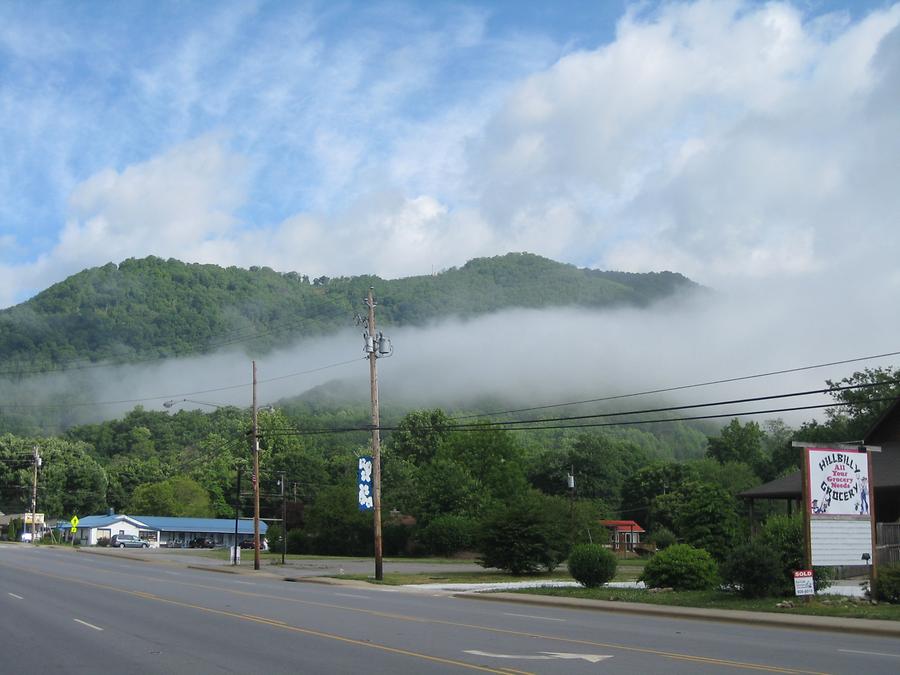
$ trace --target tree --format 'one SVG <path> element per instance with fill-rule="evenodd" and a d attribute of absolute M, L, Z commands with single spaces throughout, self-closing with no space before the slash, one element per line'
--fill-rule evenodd
<path fill-rule="evenodd" d="M 129 509 L 132 513 L 151 516 L 192 517 L 209 517 L 213 515 L 208 493 L 202 486 L 192 479 L 184 476 L 177 476 L 161 482 L 142 485 L 136 489 L 131 501 Z"/>
<path fill-rule="evenodd" d="M 719 560 L 723 559 L 735 541 L 738 531 L 738 520 L 735 500 L 725 489 L 718 485 L 696 481 L 689 481 L 679 486 L 673 491 L 657 498 L 654 502 L 652 517 L 655 527 L 664 526 L 674 531 L 680 540 L 693 546 L 703 548 Z"/>
<path fill-rule="evenodd" d="M 696 469 L 690 464 L 671 462 L 654 462 L 638 470 L 626 479 L 623 485 L 621 503 L 623 516 L 634 520 L 647 529 L 653 529 L 662 526 L 672 529 L 673 525 L 670 519 L 660 522 L 658 514 L 656 521 L 651 517 L 654 512 L 659 513 L 659 509 L 654 509 L 654 502 L 658 497 L 671 493 L 687 481 L 696 479 L 697 475 Z"/>
<path fill-rule="evenodd" d="M 767 460 L 764 450 L 765 434 L 756 422 L 750 422 L 742 426 L 738 419 L 733 419 L 727 426 L 722 429 L 719 436 L 709 438 L 707 456 L 723 464 L 727 462 L 742 462 L 751 466 L 759 477 L 765 473 Z"/>
<path fill-rule="evenodd" d="M 508 571 L 514 575 L 529 574 L 545 568 L 551 571 L 565 558 L 568 550 L 568 536 L 566 530 L 567 509 L 561 501 L 542 495 L 536 491 L 527 493 L 490 514 L 482 522 L 479 539 L 480 557 L 477 562 L 484 567 L 494 567 Z"/>
<path fill-rule="evenodd" d="M 411 411 L 406 414 L 386 441 L 386 444 L 397 457 L 411 461 L 415 464 L 421 465 L 426 463 L 432 459 L 441 443 L 446 439 L 449 433 L 449 419 L 441 409 Z"/>

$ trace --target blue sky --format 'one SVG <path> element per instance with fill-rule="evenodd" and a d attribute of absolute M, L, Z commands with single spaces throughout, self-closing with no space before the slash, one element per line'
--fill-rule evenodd
<path fill-rule="evenodd" d="M 642 271 L 672 269 L 718 288 L 836 289 L 842 301 L 829 309 L 848 312 L 854 296 L 896 297 L 900 168 L 900 5 L 887 2 L 575 2 L 3 2 L 0 14 L 0 307 L 13 304 L 86 267 L 149 255 L 245 267 L 260 265 L 317 276 L 375 273 L 390 277 L 429 273 L 479 256 L 526 250 L 582 266 Z"/>

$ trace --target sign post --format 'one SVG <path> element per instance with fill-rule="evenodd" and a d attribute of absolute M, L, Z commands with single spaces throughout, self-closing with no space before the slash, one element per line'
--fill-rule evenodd
<path fill-rule="evenodd" d="M 875 598 L 877 574 L 875 559 L 876 546 L 875 535 L 871 451 L 881 451 L 878 446 L 859 446 L 839 444 L 832 447 L 817 447 L 813 444 L 794 442 L 794 446 L 804 447 L 803 492 L 807 571 L 816 566 L 859 566 L 870 560 L 870 592 Z"/>
<path fill-rule="evenodd" d="M 79 520 L 77 515 L 73 515 L 72 519 L 70 521 L 71 527 L 70 531 L 73 536 L 72 539 L 73 547 L 75 543 L 75 539 L 74 535 L 77 531 L 77 527 Z"/>

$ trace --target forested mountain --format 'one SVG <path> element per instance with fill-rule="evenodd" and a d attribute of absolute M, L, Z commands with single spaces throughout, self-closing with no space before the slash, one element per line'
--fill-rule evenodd
<path fill-rule="evenodd" d="M 150 257 L 85 270 L 43 291 L 27 302 L 0 312 L 0 373 L 11 374 L 61 369 L 83 362 L 111 361 L 124 362 L 212 351 L 221 346 L 242 342 L 258 352 L 302 338 L 323 335 L 346 326 L 362 308 L 361 301 L 370 286 L 376 287 L 380 323 L 387 325 L 418 325 L 446 315 L 471 316 L 511 308 L 541 308 L 559 306 L 611 307 L 620 305 L 641 306 L 699 287 L 684 276 L 670 272 L 639 274 L 581 269 L 526 253 L 512 253 L 502 256 L 472 260 L 461 267 L 430 275 L 391 280 L 370 276 L 311 279 L 297 272 L 279 273 L 265 267 L 245 269 L 186 263 Z"/>

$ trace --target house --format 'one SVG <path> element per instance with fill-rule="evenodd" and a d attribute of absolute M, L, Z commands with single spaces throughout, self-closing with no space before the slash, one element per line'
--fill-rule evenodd
<path fill-rule="evenodd" d="M 218 547 L 232 547 L 235 542 L 235 519 L 162 517 L 154 516 L 135 516 L 111 513 L 106 515 L 85 516 L 78 521 L 74 538 L 83 545 L 96 545 L 103 539 L 109 540 L 115 534 L 132 534 L 147 542 L 150 547 L 186 547 L 193 539 L 207 539 Z M 237 524 L 237 544 L 253 537 L 253 519 L 238 519 Z M 267 532 L 267 525 L 261 521 L 259 527 L 261 536 Z"/>
<path fill-rule="evenodd" d="M 17 520 L 23 522 L 23 528 L 18 535 L 26 534 L 28 536 L 24 540 L 30 541 L 32 526 L 32 516 L 34 516 L 35 530 L 37 539 L 41 539 L 45 528 L 44 514 L 39 512 L 34 514 L 30 512 L 24 513 L 6 514 L 0 513 L 0 531 L 7 533 L 10 522 Z"/>
<path fill-rule="evenodd" d="M 600 524 L 607 528 L 610 534 L 610 540 L 613 550 L 631 551 L 635 551 L 635 545 L 640 543 L 640 535 L 646 531 L 634 520 L 601 520 Z"/>
<path fill-rule="evenodd" d="M 881 452 L 872 452 L 872 471 L 873 511 L 876 523 L 876 539 L 879 563 L 900 562 L 900 398 L 882 414 L 858 445 L 881 446 Z M 800 509 L 802 504 L 802 476 L 800 470 L 738 494 L 748 502 L 752 524 L 754 503 L 758 500 L 785 502 L 788 514 L 795 508 Z"/>

